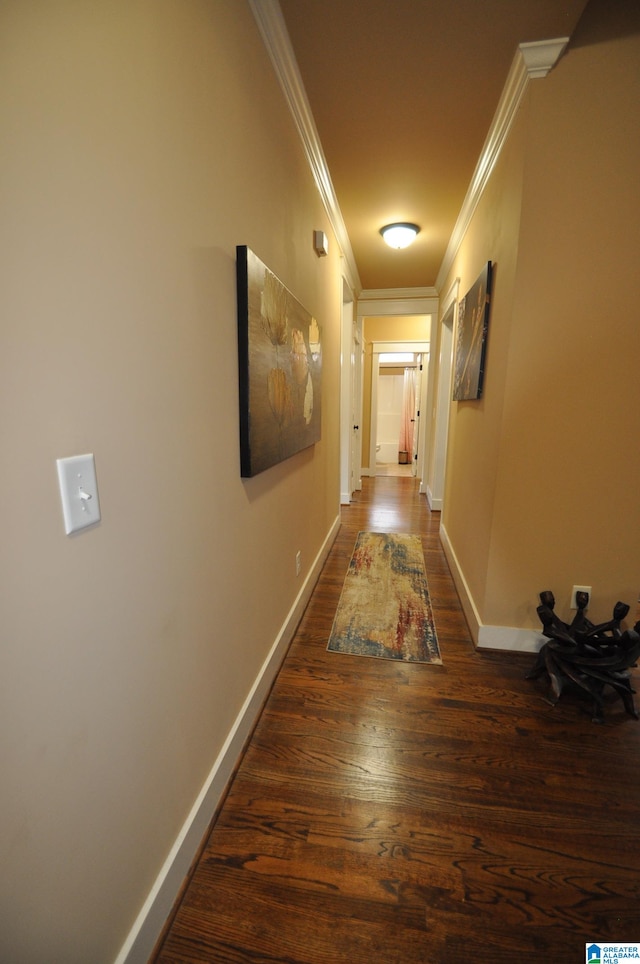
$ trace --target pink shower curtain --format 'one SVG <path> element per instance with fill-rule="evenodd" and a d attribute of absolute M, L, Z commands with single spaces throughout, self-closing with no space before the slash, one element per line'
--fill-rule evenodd
<path fill-rule="evenodd" d="M 409 368 L 405 368 L 404 374 L 403 395 L 403 403 L 401 421 L 399 447 L 399 452 L 407 452 L 411 458 L 413 450 L 414 422 L 415 412 L 415 369 Z"/>

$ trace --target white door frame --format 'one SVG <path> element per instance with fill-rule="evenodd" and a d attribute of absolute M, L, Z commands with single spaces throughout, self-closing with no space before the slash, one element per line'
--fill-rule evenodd
<path fill-rule="evenodd" d="M 429 356 L 429 341 L 403 341 L 377 341 L 372 343 L 372 371 L 371 394 L 370 431 L 369 476 L 377 475 L 376 466 L 376 458 L 378 403 L 378 383 L 380 372 L 380 354 L 387 353 L 410 352 Z M 420 432 L 418 439 L 418 456 L 416 472 L 424 465 L 425 432 Z M 421 393 L 425 395 L 428 376 L 423 370 L 422 388 Z"/>
<path fill-rule="evenodd" d="M 427 405 L 429 382 L 431 373 L 430 364 L 430 347 L 421 354 L 420 363 L 419 396 L 416 397 L 416 406 L 417 410 L 416 425 L 418 448 L 414 442 L 414 456 L 413 475 L 417 477 L 422 481 L 426 476 L 426 460 L 428 455 L 426 442 L 429 437 L 427 415 L 428 410 Z"/>
<path fill-rule="evenodd" d="M 427 497 L 430 508 L 435 511 L 441 511 L 443 507 L 446 475 L 446 460 L 451 404 L 451 392 L 455 339 L 455 333 L 457 329 L 458 299 L 460 279 L 457 277 L 442 302 L 442 315 L 440 323 L 440 346 L 438 366 L 438 380 L 436 404 L 433 408 L 434 430 L 434 439 L 433 456 L 430 467 L 427 488 Z"/>
<path fill-rule="evenodd" d="M 360 427 L 362 422 L 362 374 L 364 360 L 362 338 L 362 322 L 356 318 L 352 329 L 351 381 L 351 431 L 350 488 L 352 493 L 362 489 L 361 465 L 362 461 L 362 435 Z"/>
<path fill-rule="evenodd" d="M 354 422 L 354 413 L 357 409 L 356 387 L 359 383 L 361 362 L 356 356 L 354 346 L 356 342 L 357 326 L 354 322 L 354 299 L 353 294 L 345 278 L 343 276 L 342 289 L 341 342 L 340 432 L 340 504 L 349 504 L 353 490 L 354 468 L 353 461 L 356 456 L 360 462 L 358 440 L 353 437 L 360 422 Z"/>
<path fill-rule="evenodd" d="M 435 288 L 406 288 L 404 289 L 370 289 L 362 291 L 358 301 L 357 317 L 361 332 L 364 319 L 370 317 L 420 315 L 428 315 L 431 319 L 431 341 L 433 341 L 433 329 L 438 317 L 439 298 Z M 430 411 L 432 403 L 431 398 L 435 372 L 435 352 L 430 352 L 427 378 L 427 397 L 425 412 Z M 420 493 L 426 493 L 425 479 L 423 474 L 420 478 Z M 428 452 L 428 432 L 424 432 L 425 442 L 424 454 Z M 423 418 L 423 425 L 427 426 L 427 421 Z M 366 474 L 361 468 L 360 474 Z M 374 411 L 373 398 L 371 407 Z M 372 470 L 375 472 L 375 461 Z"/>

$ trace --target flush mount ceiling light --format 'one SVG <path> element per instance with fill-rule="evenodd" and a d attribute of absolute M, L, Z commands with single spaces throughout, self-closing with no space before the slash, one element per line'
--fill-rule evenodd
<path fill-rule="evenodd" d="M 409 246 L 415 239 L 420 230 L 419 226 L 415 224 L 403 222 L 389 224 L 380 229 L 380 233 L 387 244 L 392 248 L 399 249 Z"/>

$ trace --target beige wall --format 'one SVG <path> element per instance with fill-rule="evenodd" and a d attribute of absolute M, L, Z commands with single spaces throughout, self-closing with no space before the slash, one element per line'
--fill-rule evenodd
<path fill-rule="evenodd" d="M 487 259 L 496 262 L 484 397 L 480 402 L 453 403 L 443 522 L 480 620 L 485 625 L 537 628 L 537 592 L 554 589 L 560 612 L 566 615 L 573 584 L 593 586 L 591 617 L 606 619 L 618 598 L 635 605 L 639 590 L 638 547 L 640 512 L 636 481 L 640 468 L 640 403 L 637 368 L 640 346 L 635 278 L 640 240 L 640 126 L 630 121 L 629 106 L 640 97 L 640 37 L 609 38 L 616 33 L 592 18 L 557 67 L 545 80 L 532 81 L 507 145 L 444 287 L 459 275 L 463 295 Z"/>
<path fill-rule="evenodd" d="M 295 130 L 248 6 L 235 0 L 69 2 L 16 3 L 1 7 L 0 93 L 2 213 L 0 386 L 2 539 L 0 581 L 2 650 L 0 958 L 5 961 L 95 964 L 114 959 L 212 767 L 300 588 L 293 561 L 300 548 L 305 575 L 338 514 L 339 313 L 341 296 L 339 254 Z M 322 443 L 248 482 L 239 477 L 235 245 L 249 244 L 322 324 L 324 362 Z M 96 458 L 103 523 L 75 537 L 64 536 L 57 485 L 55 459 L 90 450 Z M 331 239 L 329 258 L 315 257 L 312 230 L 323 229 Z"/>
<path fill-rule="evenodd" d="M 518 121 L 499 160 L 498 165 L 484 193 L 443 290 L 448 291 L 455 278 L 460 278 L 459 295 L 463 296 L 473 284 L 487 261 L 491 260 L 494 267 L 493 286 L 483 396 L 479 401 L 453 402 L 449 435 L 447 467 L 442 522 L 462 567 L 470 593 L 477 607 L 484 602 L 488 575 L 504 406 L 504 386 L 509 364 L 509 348 L 513 315 L 513 297 L 517 259 L 523 160 L 523 125 Z"/>
<path fill-rule="evenodd" d="M 369 316 L 363 319 L 363 342 L 364 346 L 363 375 L 362 453 L 362 468 L 369 468 L 370 458 L 371 426 L 371 410 L 373 343 L 380 341 L 429 341 L 431 336 L 431 315 L 414 315 L 392 316 Z"/>

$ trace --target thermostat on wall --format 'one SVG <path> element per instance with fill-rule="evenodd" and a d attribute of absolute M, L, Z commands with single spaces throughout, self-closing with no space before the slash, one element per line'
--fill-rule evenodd
<path fill-rule="evenodd" d="M 314 233 L 314 248 L 318 257 L 326 256 L 328 253 L 328 240 L 326 235 L 323 231 L 315 230 Z"/>

